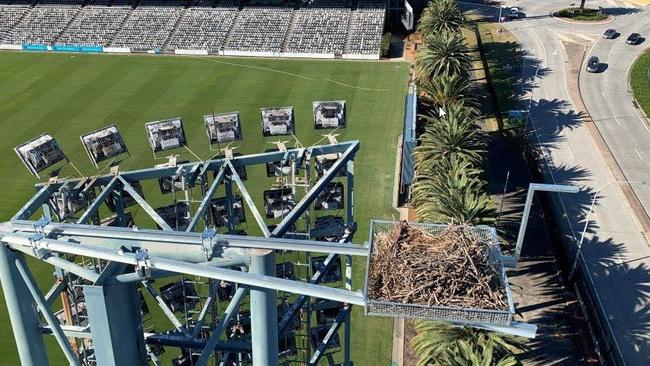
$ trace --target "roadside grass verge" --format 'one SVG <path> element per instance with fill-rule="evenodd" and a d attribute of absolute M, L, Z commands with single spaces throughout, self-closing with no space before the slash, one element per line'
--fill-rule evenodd
<path fill-rule="evenodd" d="M 646 115 L 650 115 L 650 48 L 638 58 L 634 64 L 630 76 L 630 83 L 636 100 L 640 108 L 644 111 Z"/>

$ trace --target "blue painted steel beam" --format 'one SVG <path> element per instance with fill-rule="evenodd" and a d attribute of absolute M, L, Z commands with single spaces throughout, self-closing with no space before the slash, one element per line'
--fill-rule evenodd
<path fill-rule="evenodd" d="M 240 192 L 244 200 L 253 214 L 257 222 L 265 237 L 269 237 L 270 233 L 266 224 L 255 204 L 232 164 L 231 161 L 227 161 L 227 164 L 230 169 L 232 179 L 233 179 L 240 190 Z"/>
<path fill-rule="evenodd" d="M 308 209 L 311 204 L 318 196 L 337 175 L 339 171 L 349 160 L 353 159 L 355 154 L 359 148 L 359 143 L 356 141 L 351 144 L 332 166 L 316 183 L 302 199 L 281 222 L 271 234 L 274 237 L 282 237 L 296 220 Z"/>
<path fill-rule="evenodd" d="M 110 278 L 123 273 L 126 269 L 128 265 L 123 263 L 111 261 L 107 265 L 94 282 L 93 284 L 97 286 L 101 286 L 105 285 Z"/>
<path fill-rule="evenodd" d="M 122 183 L 124 188 L 144 210 L 163 230 L 168 231 L 173 231 L 173 230 L 144 199 L 138 193 L 130 184 L 129 182 L 120 176 L 118 178 Z"/>
<path fill-rule="evenodd" d="M 16 259 L 24 262 L 24 254 L 12 250 L 0 242 L 0 278 L 10 322 L 10 327 L 13 333 L 19 357 L 22 365 L 49 365 L 48 358 L 43 338 L 39 329 L 39 318 L 34 301 L 15 264 Z"/>
<path fill-rule="evenodd" d="M 47 250 L 41 249 L 34 250 L 33 248 L 25 247 L 17 247 L 13 249 L 48 263 L 54 266 L 58 269 L 62 269 L 79 277 L 92 281 L 96 281 L 99 275 L 93 271 L 66 260 Z"/>
<path fill-rule="evenodd" d="M 336 144 L 313 146 L 306 149 L 304 148 L 288 149 L 287 152 L 277 151 L 237 156 L 229 160 L 235 167 L 255 165 L 260 165 L 269 162 L 276 162 L 282 160 L 286 155 L 298 160 L 305 150 L 310 151 L 312 156 L 322 155 L 336 153 L 341 153 L 349 148 L 351 145 L 358 144 L 358 141 L 347 141 Z M 203 168 L 199 169 L 202 173 L 219 169 L 228 159 L 216 159 L 203 162 L 193 162 L 179 165 L 175 167 L 157 167 L 121 172 L 120 176 L 131 181 L 137 181 L 155 179 L 172 176 L 176 173 L 177 169 L 180 167 L 191 172 L 198 165 L 203 164 Z M 113 174 L 96 177 L 96 184 L 108 184 L 113 177 Z M 59 181 L 51 186 L 54 190 L 58 189 L 61 185 L 70 182 L 77 183 L 82 179 L 70 179 Z M 50 185 L 47 183 L 37 183 L 35 186 L 39 188 Z"/>
<path fill-rule="evenodd" d="M 351 228 L 354 224 L 354 189 L 355 191 L 354 184 L 354 161 L 350 159 L 347 163 L 347 223 Z"/>
<path fill-rule="evenodd" d="M 58 281 L 51 287 L 45 295 L 44 298 L 49 307 L 50 306 L 56 301 L 58 296 L 62 293 L 66 286 L 65 282 L 61 281 Z"/>
<path fill-rule="evenodd" d="M 95 199 L 90 206 L 86 209 L 82 215 L 77 221 L 78 224 L 87 224 L 92 215 L 96 213 L 100 206 L 108 197 L 113 191 L 117 185 L 118 176 L 115 176 L 104 189 Z"/>
<path fill-rule="evenodd" d="M 275 289 L 263 288 L 250 288 L 250 297 L 251 333 L 253 363 L 259 365 L 276 366 L 278 361 L 278 329 L 275 325 L 277 321 L 277 293 Z M 260 251 L 260 255 L 252 255 L 249 273 L 266 276 L 275 276 L 276 267 L 275 252 Z"/>
<path fill-rule="evenodd" d="M 338 330 L 345 320 L 350 311 L 351 307 L 346 305 L 339 313 L 328 331 L 322 341 L 318 346 L 307 365 L 309 366 L 313 366 L 317 365 L 324 353 L 332 339 L 334 335 Z"/>
<path fill-rule="evenodd" d="M 174 240 L 163 240 L 159 241 L 145 240 L 152 237 L 148 234 L 142 235 L 143 230 L 135 230 L 128 228 L 108 228 L 99 226 L 67 224 L 66 229 L 57 224 L 46 228 L 46 235 L 50 238 L 62 241 L 81 242 L 85 245 L 134 252 L 138 249 L 147 250 L 150 255 L 164 258 L 168 258 L 197 263 L 204 263 L 209 260 L 211 265 L 224 265 L 229 262 L 236 263 L 246 262 L 248 257 L 248 250 L 243 248 L 236 248 L 224 242 L 220 243 L 215 241 L 212 253 L 206 253 L 205 247 L 201 244 L 201 233 L 191 233 L 197 240 L 193 242 L 185 242 Z M 149 233 L 155 233 L 153 237 L 167 238 L 171 235 L 175 237 L 180 232 L 164 232 L 159 230 L 153 231 Z M 31 235 L 36 231 L 33 227 L 21 233 Z M 76 231 L 79 235 L 68 235 L 68 231 Z M 183 233 L 178 238 L 190 237 Z M 122 229 L 117 231 L 113 230 L 105 231 L 102 229 Z M 130 233 L 135 235 L 123 235 L 119 233 Z M 15 230 L 19 228 L 15 226 L 11 230 Z M 74 230 L 75 227 L 83 230 Z M 92 235 L 84 235 L 89 232 Z M 240 240 L 244 237 L 239 236 Z"/>
<path fill-rule="evenodd" d="M 27 220 L 44 204 L 48 202 L 49 196 L 56 190 L 50 185 L 43 185 L 38 191 L 12 218 L 12 220 Z"/>
<path fill-rule="evenodd" d="M 89 339 L 93 338 L 92 337 L 90 332 L 90 328 L 91 327 L 87 326 L 61 325 L 60 326 L 63 332 L 66 337 Z M 40 328 L 42 334 L 49 335 L 53 334 L 52 328 L 48 325 L 41 325 Z"/>
<path fill-rule="evenodd" d="M 296 281 L 227 269 L 198 265 L 177 260 L 154 257 L 149 257 L 147 260 L 149 267 L 159 269 L 242 284 L 255 288 L 283 291 L 358 305 L 365 305 L 364 297 L 361 293 Z M 6 242 L 10 246 L 23 246 L 43 248 L 53 251 L 92 257 L 135 265 L 139 264 L 135 255 L 121 250 L 113 250 L 95 247 L 74 243 L 45 238 L 35 241 L 28 235 L 14 233 L 0 234 L 0 241 Z"/>
<path fill-rule="evenodd" d="M 214 329 L 211 336 L 204 347 L 199 358 L 195 363 L 194 366 L 204 366 L 220 341 L 221 336 L 226 327 L 227 327 L 232 316 L 237 311 L 247 292 L 247 288 L 241 287 L 236 292 L 223 313 L 221 319 Z"/>
<path fill-rule="evenodd" d="M 124 203 L 124 192 L 123 187 L 118 187 L 120 188 L 115 189 L 113 193 L 115 197 L 115 210 L 117 217 L 118 227 L 122 227 L 126 225 L 126 217 Z"/>
<path fill-rule="evenodd" d="M 278 334 L 284 334 L 287 330 L 291 323 L 293 318 L 296 314 L 304 305 L 309 299 L 309 297 L 301 294 L 287 310 L 283 316 L 279 324 L 278 329 L 279 327 Z M 323 263 L 322 268 L 312 275 L 312 277 L 309 281 L 309 283 L 314 284 L 318 284 L 321 282 L 325 275 L 334 263 L 334 261 L 338 259 L 338 255 L 334 254 L 330 254 Z"/>
<path fill-rule="evenodd" d="M 138 292 L 136 283 L 111 286 L 82 285 L 93 345 L 93 350 L 97 364 L 103 366 L 137 366 L 146 365 L 146 349 L 142 329 L 142 322 Z"/>
<path fill-rule="evenodd" d="M 149 334 L 145 333 L 145 342 L 150 345 L 159 345 L 173 347 L 199 349 L 203 349 L 209 341 L 205 339 L 189 338 L 181 334 Z M 237 341 L 219 341 L 214 348 L 215 350 L 227 352 L 251 352 L 251 344 L 247 342 Z"/>
<path fill-rule="evenodd" d="M 80 366 L 79 360 L 73 351 L 61 328 L 59 323 L 50 310 L 45 300 L 42 296 L 30 272 L 25 267 L 21 260 L 15 259 L 14 263 L 22 277 L 24 282 L 41 313 L 50 327 L 59 345 L 70 365 Z"/>
<path fill-rule="evenodd" d="M 156 290 L 151 284 L 150 282 L 143 279 L 142 284 L 156 301 L 160 308 L 170 321 L 176 330 L 183 333 L 183 334 L 188 335 L 187 331 L 183 325 L 176 317 L 173 312 L 169 307 L 164 301 L 160 295 Z"/>
<path fill-rule="evenodd" d="M 70 237 L 80 241 L 86 238 L 100 238 L 106 240 L 110 239 L 124 241 L 123 245 L 136 246 L 143 246 L 147 243 L 174 244 L 191 244 L 199 246 L 202 244 L 201 233 L 171 232 L 163 232 L 159 230 L 138 229 L 84 225 L 51 223 L 45 227 L 45 233 L 52 237 L 56 234 L 60 237 Z M 341 242 L 334 243 L 311 240 L 272 238 L 221 234 L 217 234 L 214 238 L 215 243 L 220 243 L 230 248 L 250 248 L 288 250 L 306 252 L 332 253 L 368 257 L 370 247 Z M 34 233 L 33 221 L 17 221 L 10 224 L 11 228 L 25 233 Z M 131 241 L 137 241 L 137 245 Z"/>
<path fill-rule="evenodd" d="M 226 201 L 226 206 L 228 221 L 227 223 L 228 233 L 231 234 L 235 231 L 235 215 L 233 206 L 234 202 L 234 199 L 232 183 L 232 176 L 226 176 L 224 181 Z"/>
<path fill-rule="evenodd" d="M 210 206 L 212 196 L 221 184 L 224 178 L 225 170 L 221 169 L 212 184 L 208 190 L 205 194 L 203 199 L 189 225 L 186 230 L 188 232 L 192 232 L 198 223 L 198 222 L 203 215 L 205 210 Z"/>

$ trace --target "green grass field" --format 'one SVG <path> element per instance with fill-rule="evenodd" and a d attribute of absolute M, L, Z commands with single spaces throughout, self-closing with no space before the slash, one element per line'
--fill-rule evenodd
<path fill-rule="evenodd" d="M 640 106 L 645 111 L 646 115 L 650 115 L 650 50 L 647 50 L 638 58 L 633 66 L 631 73 L 630 80 L 634 95 Z"/>
<path fill-rule="evenodd" d="M 339 140 L 360 139 L 361 148 L 356 160 L 355 216 L 360 229 L 354 241 L 360 243 L 367 239 L 368 223 L 371 218 L 390 218 L 397 215 L 391 207 L 397 137 L 400 133 L 408 72 L 406 63 L 280 60 L 221 58 L 86 55 L 2 52 L 0 56 L 0 151 L 3 157 L 0 161 L 0 184 L 6 193 L 0 197 L 0 221 L 7 221 L 33 193 L 34 178 L 24 168 L 12 150 L 14 146 L 45 132 L 52 134 L 60 143 L 68 156 L 85 175 L 94 171 L 79 141 L 79 135 L 110 123 L 117 123 L 132 156 L 120 165 L 122 169 L 150 167 L 155 163 L 144 133 L 143 124 L 148 121 L 179 116 L 183 117 L 190 148 L 204 159 L 216 154 L 209 150 L 202 119 L 203 114 L 239 110 L 242 118 L 244 140 L 237 151 L 250 154 L 274 147 L 268 143 L 279 138 L 263 138 L 260 130 L 259 107 L 293 105 L 295 109 L 297 136 L 304 145 L 311 145 L 322 137 L 313 128 L 311 105 L 312 100 L 347 100 L 348 129 L 340 130 Z M 381 366 L 390 364 L 392 322 L 385 319 L 365 317 L 357 306 L 353 314 L 353 358 L 356 364 L 367 366 Z M 18 360 L 4 300 L 0 298 L 0 354 L 0 365 L 17 365 Z M 51 266 L 31 266 L 44 290 L 51 285 Z M 53 366 L 65 363 L 53 339 L 48 338 Z M 360 260 L 355 271 L 353 288 L 362 288 L 362 266 Z M 256 198 L 267 186 L 252 186 L 250 178 L 247 187 Z M 67 166 L 61 175 L 75 174 Z M 253 221 L 249 214 L 249 228 Z M 184 153 L 183 158 L 192 159 Z"/>

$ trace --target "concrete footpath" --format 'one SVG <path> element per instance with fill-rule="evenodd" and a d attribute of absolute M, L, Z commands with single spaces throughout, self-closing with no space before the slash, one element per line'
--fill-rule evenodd
<path fill-rule="evenodd" d="M 525 242 L 517 269 L 508 272 L 517 314 L 515 320 L 534 324 L 538 326 L 537 338 L 528 343 L 529 351 L 519 357 L 520 361 L 525 365 L 578 365 L 586 363 L 585 348 L 581 341 L 581 319 L 577 318 L 577 303 L 572 293 L 566 290 L 560 276 L 554 247 L 538 204 L 534 204 L 527 229 Z M 502 207 L 498 228 L 510 243 L 514 243 L 520 223 L 528 186 L 531 181 L 528 167 L 518 147 L 504 142 L 498 136 L 492 136 L 489 141 L 488 150 L 488 188 L 498 208 Z M 506 176 L 508 183 L 506 187 Z"/>

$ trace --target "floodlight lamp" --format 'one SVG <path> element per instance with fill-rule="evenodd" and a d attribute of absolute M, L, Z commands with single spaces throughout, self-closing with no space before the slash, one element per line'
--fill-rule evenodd
<path fill-rule="evenodd" d="M 314 101 L 313 106 L 314 126 L 316 129 L 339 128 L 346 128 L 346 123 L 345 106 L 346 102 L 342 100 L 337 101 Z"/>
<path fill-rule="evenodd" d="M 241 140 L 242 138 L 239 112 L 228 112 L 230 113 L 212 114 L 204 115 L 204 120 L 209 143 L 211 144 L 229 142 Z"/>
<path fill-rule="evenodd" d="M 292 106 L 286 106 L 288 107 L 283 107 L 261 108 L 261 119 L 262 131 L 264 136 L 291 135 L 295 133 L 295 128 L 294 111 Z"/>
<path fill-rule="evenodd" d="M 154 153 L 174 149 L 186 145 L 186 140 L 181 117 L 176 118 L 150 122 L 145 124 L 146 133 L 151 147 Z"/>
<path fill-rule="evenodd" d="M 98 164 L 103 161 L 115 157 L 124 153 L 128 153 L 128 150 L 120 134 L 115 125 L 111 125 L 96 130 L 79 137 L 92 163 L 98 168 Z"/>
<path fill-rule="evenodd" d="M 46 169 L 63 160 L 69 162 L 56 140 L 50 134 L 43 134 L 29 141 L 14 148 L 14 150 L 30 172 L 32 174 L 40 178 L 38 173 Z"/>

